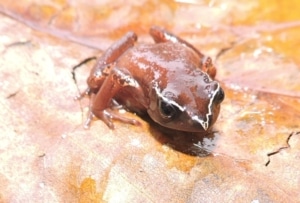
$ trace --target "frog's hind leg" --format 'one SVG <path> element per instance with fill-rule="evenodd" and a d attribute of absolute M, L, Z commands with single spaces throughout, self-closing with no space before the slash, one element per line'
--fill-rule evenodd
<path fill-rule="evenodd" d="M 183 39 L 175 35 L 160 27 L 156 26 L 152 26 L 150 29 L 150 34 L 156 43 L 167 42 L 179 43 L 184 45 L 190 48 L 198 54 L 201 58 L 205 56 L 197 49 L 191 44 Z"/>
<path fill-rule="evenodd" d="M 127 34 L 123 36 L 123 37 L 113 44 L 104 52 L 102 56 L 98 58 L 93 68 L 90 73 L 90 75 L 87 80 L 88 87 L 92 90 L 89 91 L 97 92 L 102 85 L 104 80 L 109 74 L 111 70 L 111 68 L 114 62 L 125 52 L 130 48 L 134 46 L 134 44 L 137 40 L 137 35 L 133 32 L 128 32 Z"/>

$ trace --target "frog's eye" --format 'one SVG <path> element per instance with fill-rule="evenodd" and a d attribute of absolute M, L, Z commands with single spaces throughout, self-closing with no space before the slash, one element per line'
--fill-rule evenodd
<path fill-rule="evenodd" d="M 158 104 L 160 115 L 163 117 L 161 118 L 167 119 L 171 119 L 175 117 L 178 113 L 178 108 L 174 105 L 168 102 L 169 101 L 165 101 L 162 99 L 159 100 L 159 106 Z"/>
<path fill-rule="evenodd" d="M 222 88 L 219 88 L 219 89 L 214 98 L 214 103 L 219 104 L 223 101 L 225 96 L 224 92 Z"/>

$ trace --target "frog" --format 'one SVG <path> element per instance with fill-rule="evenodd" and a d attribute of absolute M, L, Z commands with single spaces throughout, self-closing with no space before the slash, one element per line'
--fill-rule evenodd
<path fill-rule="evenodd" d="M 188 132 L 204 132 L 210 130 L 217 119 L 220 111 L 220 107 L 225 95 L 223 90 L 219 82 L 215 80 L 216 72 L 216 68 L 213 64 L 211 57 L 207 57 L 190 43 L 176 35 L 159 26 L 151 26 L 149 32 L 155 43 L 137 43 L 138 35 L 134 32 L 130 31 L 109 47 L 96 61 L 87 79 L 87 89 L 76 98 L 79 99 L 87 95 L 90 97 L 90 103 L 88 116 L 84 125 L 87 129 L 95 118 L 100 119 L 111 129 L 115 129 L 114 121 L 119 121 L 125 123 L 136 125 L 140 124 L 139 119 L 130 118 L 117 111 L 115 107 L 121 106 L 122 108 L 142 116 L 146 114 L 157 124 L 167 129 Z"/>

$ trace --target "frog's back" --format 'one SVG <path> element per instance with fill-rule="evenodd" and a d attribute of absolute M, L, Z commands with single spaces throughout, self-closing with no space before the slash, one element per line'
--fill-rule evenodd
<path fill-rule="evenodd" d="M 136 46 L 124 53 L 117 62 L 117 66 L 124 69 L 124 68 L 128 70 L 132 76 L 134 78 L 142 85 L 151 83 L 155 81 L 159 82 L 161 87 L 166 87 L 168 82 L 174 82 L 173 79 L 179 78 L 187 75 L 194 71 L 194 69 L 198 68 L 201 62 L 201 60 L 195 52 L 189 48 L 183 45 L 178 43 L 167 42 L 163 43 L 140 45 Z"/>

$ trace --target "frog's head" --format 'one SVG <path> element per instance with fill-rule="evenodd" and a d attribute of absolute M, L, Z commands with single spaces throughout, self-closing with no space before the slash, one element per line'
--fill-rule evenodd
<path fill-rule="evenodd" d="M 209 130 L 217 119 L 220 109 L 220 105 L 224 98 L 224 94 L 223 90 L 218 82 L 211 79 L 206 73 L 202 73 L 195 78 L 188 78 L 178 79 L 175 83 L 179 85 L 168 85 L 163 89 L 161 89 L 155 84 L 150 96 L 151 99 L 148 111 L 149 116 L 156 122 L 165 127 L 176 130 L 191 132 L 200 132 Z"/>

